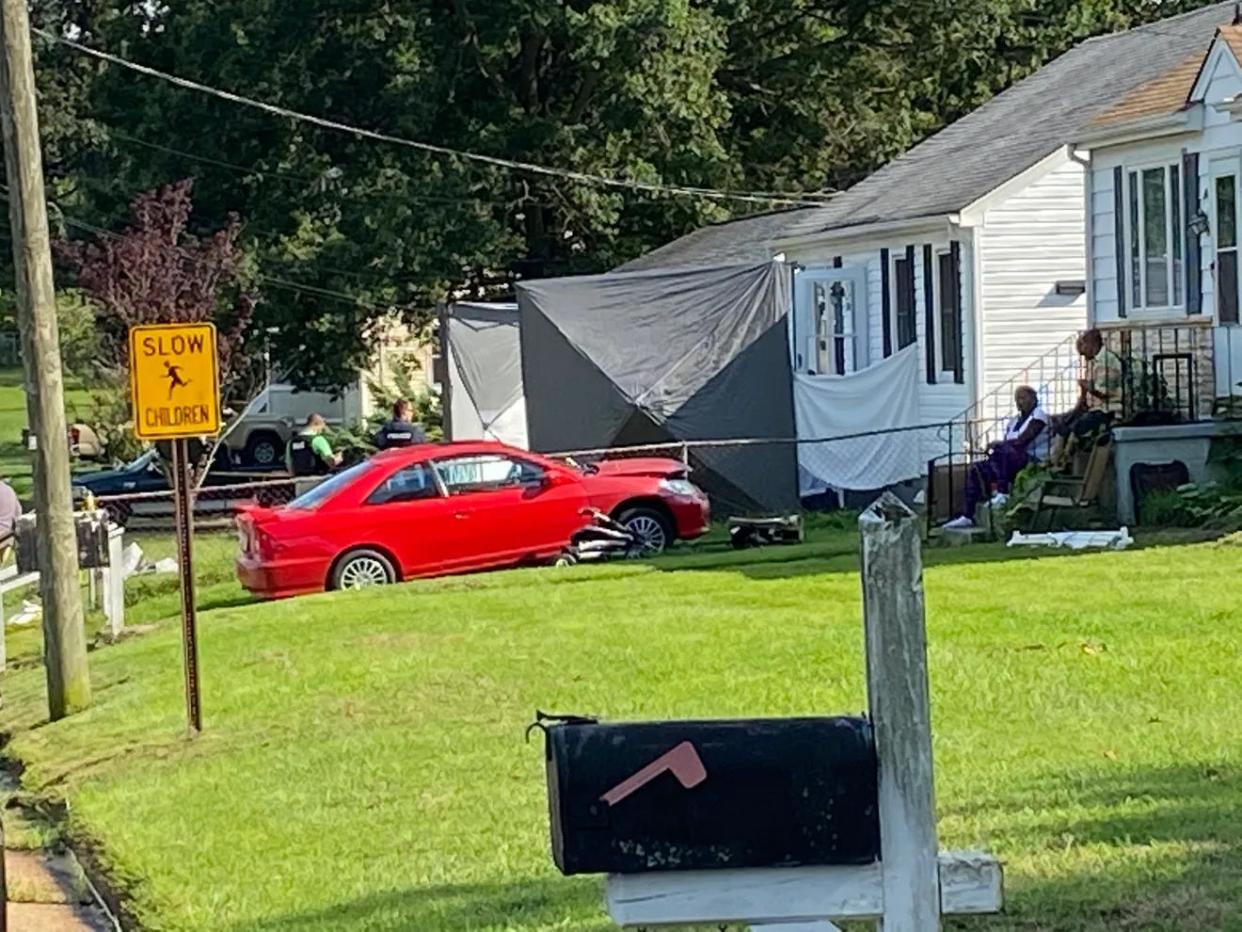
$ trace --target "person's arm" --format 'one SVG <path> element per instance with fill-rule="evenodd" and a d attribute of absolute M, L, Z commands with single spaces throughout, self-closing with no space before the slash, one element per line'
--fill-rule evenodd
<path fill-rule="evenodd" d="M 1031 417 L 1023 430 L 1013 442 L 1024 449 L 1036 440 L 1040 434 L 1047 426 L 1044 420 L 1041 420 Z"/>
<path fill-rule="evenodd" d="M 337 461 L 330 444 L 326 437 L 321 434 L 317 434 L 311 441 L 311 449 L 319 458 L 329 465 L 336 465 Z"/>
<path fill-rule="evenodd" d="M 1122 365 L 1120 359 L 1111 353 L 1109 359 L 1102 355 L 1097 357 L 1092 366 L 1091 378 L 1081 382 L 1084 393 L 1102 401 L 1108 401 L 1119 392 L 1122 380 Z"/>
<path fill-rule="evenodd" d="M 386 448 L 387 440 L 387 424 L 383 424 L 376 433 L 373 440 L 374 445 L 378 450 L 382 450 Z"/>

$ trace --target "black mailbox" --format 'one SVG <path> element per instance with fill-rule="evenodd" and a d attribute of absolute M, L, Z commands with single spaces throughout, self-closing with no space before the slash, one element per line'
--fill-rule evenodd
<path fill-rule="evenodd" d="M 79 512 L 74 514 L 79 564 L 80 569 L 95 569 L 107 567 L 110 561 L 109 552 L 109 525 L 104 511 L 92 512 Z M 39 572 L 37 546 L 37 514 L 31 513 L 19 517 L 15 526 L 16 562 L 19 573 Z"/>
<path fill-rule="evenodd" d="M 636 723 L 601 723 L 584 719 L 551 720 L 545 725 L 548 786 L 554 861 L 564 874 L 869 863 L 879 859 L 876 758 L 871 724 L 864 718 L 838 717 Z"/>

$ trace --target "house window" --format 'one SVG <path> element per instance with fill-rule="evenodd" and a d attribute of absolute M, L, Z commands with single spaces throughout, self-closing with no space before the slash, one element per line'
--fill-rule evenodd
<path fill-rule="evenodd" d="M 1217 321 L 1221 323 L 1238 323 L 1239 315 L 1237 213 L 1237 176 L 1233 174 L 1216 176 L 1215 181 L 1215 280 Z"/>
<path fill-rule="evenodd" d="M 916 320 L 914 266 L 913 259 L 908 256 L 894 259 L 894 267 L 897 346 L 902 349 L 916 341 Z"/>
<path fill-rule="evenodd" d="M 1181 307 L 1184 303 L 1184 233 L 1181 215 L 1181 174 L 1179 165 L 1168 165 L 1129 171 L 1127 175 L 1127 232 L 1130 279 L 1129 285 L 1131 304 L 1135 310 L 1157 310 Z"/>
<path fill-rule="evenodd" d="M 814 282 L 813 289 L 816 324 L 816 371 L 822 374 L 844 375 L 855 370 L 857 366 L 856 340 L 855 335 L 853 282 L 838 279 Z"/>
<path fill-rule="evenodd" d="M 941 367 L 944 372 L 956 372 L 958 367 L 961 354 L 961 321 L 959 305 L 959 284 L 957 280 L 955 264 L 951 253 L 945 252 L 937 256 L 937 281 L 939 300 Z"/>

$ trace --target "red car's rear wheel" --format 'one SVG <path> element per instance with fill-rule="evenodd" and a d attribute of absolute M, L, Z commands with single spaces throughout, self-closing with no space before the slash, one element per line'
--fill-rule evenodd
<path fill-rule="evenodd" d="M 359 589 L 390 584 L 396 581 L 396 572 L 389 558 L 378 551 L 367 549 L 357 549 L 349 552 L 339 559 L 334 568 L 330 582 L 333 589 Z"/>

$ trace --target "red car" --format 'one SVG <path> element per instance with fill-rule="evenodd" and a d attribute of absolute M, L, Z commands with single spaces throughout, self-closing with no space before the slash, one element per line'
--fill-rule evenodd
<path fill-rule="evenodd" d="M 575 532 L 587 523 L 581 511 L 590 506 L 612 515 L 641 537 L 649 551 L 657 553 L 677 539 L 692 539 L 707 532 L 710 518 L 707 496 L 687 480 L 684 464 L 668 459 L 623 459 L 581 467 L 491 442 L 422 445 L 385 451 L 325 480 L 286 506 L 273 509 L 249 508 L 237 518 L 242 549 L 235 566 L 242 585 L 257 596 L 275 598 L 321 590 L 359 587 L 555 559 Z"/>

